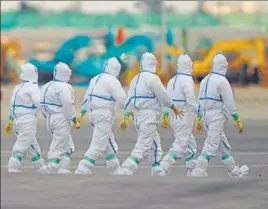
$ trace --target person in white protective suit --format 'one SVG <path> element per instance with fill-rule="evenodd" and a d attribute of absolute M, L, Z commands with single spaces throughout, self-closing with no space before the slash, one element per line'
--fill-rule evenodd
<path fill-rule="evenodd" d="M 12 129 L 14 129 L 14 133 L 17 135 L 17 139 L 13 147 L 12 155 L 9 160 L 8 165 L 8 172 L 22 172 L 21 168 L 22 166 L 21 162 L 24 156 L 28 153 L 31 157 L 32 163 L 36 169 L 40 169 L 44 165 L 44 161 L 41 155 L 41 151 L 40 147 L 36 138 L 37 126 L 37 120 L 36 116 L 40 106 L 40 90 L 37 83 L 38 81 L 38 72 L 36 67 L 29 63 L 21 65 L 21 69 L 20 78 L 22 82 L 14 88 L 11 99 L 9 120 L 4 129 L 4 133 L 7 135 L 11 134 Z"/>
<path fill-rule="evenodd" d="M 110 170 L 111 174 L 121 165 L 117 157 L 118 148 L 112 129 L 114 123 L 115 117 L 115 106 L 117 102 L 121 108 L 124 108 L 124 104 L 126 96 L 125 92 L 120 83 L 117 77 L 120 75 L 121 66 L 117 59 L 113 57 L 108 60 L 104 65 L 104 72 L 94 77 L 91 81 L 83 101 L 81 105 L 81 114 L 82 118 L 88 111 L 91 117 L 90 121 L 93 131 L 93 135 L 91 143 L 83 159 L 79 162 L 78 167 L 75 172 L 77 174 L 91 174 L 91 170 L 95 165 L 96 159 L 97 161 L 100 156 L 105 155 L 106 159 L 106 167 Z"/>
<path fill-rule="evenodd" d="M 203 124 L 207 135 L 201 155 L 197 159 L 195 168 L 192 173 L 193 176 L 198 177 L 205 177 L 209 175 L 206 172 L 209 161 L 213 157 L 219 152 L 221 156 L 221 159 L 230 176 L 237 177 L 242 177 L 247 175 L 249 170 L 248 166 L 244 165 L 240 167 L 235 164 L 235 159 L 230 155 L 231 147 L 224 133 L 225 126 L 230 116 L 235 120 L 240 134 L 243 130 L 243 126 L 236 109 L 236 106 L 232 89 L 228 81 L 225 76 L 228 66 L 227 59 L 221 54 L 216 54 L 213 60 L 212 67 L 212 72 L 203 79 L 200 86 L 198 112 L 196 123 L 196 131 L 201 132 L 203 128 Z"/>
<path fill-rule="evenodd" d="M 124 120 L 119 124 L 119 129 L 126 129 L 128 126 L 129 117 L 134 110 L 135 112 L 134 124 L 138 134 L 138 138 L 135 146 L 130 155 L 123 163 L 119 169 L 114 173 L 117 175 L 132 175 L 138 169 L 138 164 L 148 156 L 152 164 L 151 175 L 157 175 L 161 172 L 160 161 L 162 157 L 162 149 L 158 132 L 158 127 L 160 120 L 162 109 L 162 105 L 171 108 L 177 116 L 183 115 L 182 111 L 174 105 L 166 90 L 161 82 L 160 78 L 156 74 L 156 69 L 157 61 L 154 55 L 147 52 L 142 55 L 141 62 L 141 72 L 132 79 L 125 104 Z"/>
<path fill-rule="evenodd" d="M 71 134 L 72 122 L 77 130 L 80 128 L 80 123 L 76 116 L 74 105 L 74 91 L 72 86 L 67 83 L 70 79 L 71 73 L 71 69 L 65 63 L 59 62 L 55 67 L 54 71 L 53 80 L 45 84 L 41 89 L 41 109 L 45 117 L 48 130 L 52 136 L 52 140 L 49 148 L 48 157 L 48 165 L 40 169 L 40 172 L 45 173 L 70 173 L 69 167 L 71 154 L 74 152 L 74 147 L 73 140 Z"/>
<path fill-rule="evenodd" d="M 197 105 L 195 97 L 195 91 L 194 82 L 192 78 L 192 61 L 190 57 L 186 54 L 184 55 L 180 55 L 177 61 L 177 74 L 169 81 L 167 85 L 167 89 L 168 93 L 172 99 L 173 103 L 178 107 L 183 110 L 184 116 L 182 119 L 175 117 L 174 113 L 164 108 L 164 113 L 162 117 L 162 128 L 168 128 L 170 118 L 170 123 L 175 139 L 170 150 L 169 150 L 168 154 L 164 156 L 160 164 L 163 170 L 163 175 L 165 175 L 170 167 L 175 163 L 177 159 L 184 159 L 186 163 L 187 174 L 189 177 L 195 165 L 194 155 L 197 151 L 197 147 L 195 139 L 192 133 L 193 127 L 194 117 L 196 110 Z"/>

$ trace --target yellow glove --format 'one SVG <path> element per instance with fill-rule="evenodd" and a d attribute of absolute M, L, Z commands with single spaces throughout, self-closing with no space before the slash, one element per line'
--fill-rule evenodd
<path fill-rule="evenodd" d="M 180 108 L 176 107 L 173 103 L 170 107 L 173 111 L 175 114 L 177 118 L 178 115 L 181 119 L 183 115 L 184 116 L 183 112 Z"/>
<path fill-rule="evenodd" d="M 75 118 L 73 120 L 75 130 L 76 129 L 80 129 L 81 125 L 79 119 Z"/>
<path fill-rule="evenodd" d="M 238 114 L 233 114 L 232 116 L 235 122 L 236 122 L 237 128 L 239 133 L 242 133 L 243 131 L 243 125 L 240 119 Z"/>
<path fill-rule="evenodd" d="M 201 133 L 203 132 L 203 121 L 202 116 L 198 116 L 196 119 L 195 124 L 195 131 Z"/>
<path fill-rule="evenodd" d="M 129 112 L 125 112 L 124 114 L 124 118 L 123 119 L 120 123 L 117 128 L 118 131 L 121 131 L 127 129 L 129 125 L 129 116 L 132 116 L 134 119 L 134 114 Z"/>
<path fill-rule="evenodd" d="M 9 119 L 7 123 L 4 128 L 4 134 L 8 136 L 9 135 L 11 134 L 13 128 L 13 124 L 14 120 L 13 119 Z"/>
<path fill-rule="evenodd" d="M 164 114 L 161 121 L 161 126 L 164 128 L 168 128 L 169 126 L 169 113 L 168 112 L 164 112 Z"/>

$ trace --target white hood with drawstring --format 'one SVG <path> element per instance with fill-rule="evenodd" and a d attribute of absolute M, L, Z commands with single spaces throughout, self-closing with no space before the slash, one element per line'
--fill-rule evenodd
<path fill-rule="evenodd" d="M 223 113 L 226 118 L 227 118 L 231 115 L 236 113 L 236 106 L 233 93 L 231 86 L 229 82 L 225 76 L 227 72 L 228 68 L 228 64 L 227 60 L 225 56 L 221 54 L 216 54 L 212 62 L 212 69 L 210 74 L 205 77 L 202 81 L 200 85 L 199 100 L 199 104 L 197 110 L 197 114 L 201 114 L 203 115 L 208 112 L 213 112 L 214 114 Z"/>
<path fill-rule="evenodd" d="M 155 56 L 154 55 L 154 54 L 146 52 L 146 53 L 143 54 L 141 58 L 140 71 L 143 72 L 148 71 L 146 72 L 156 73 L 157 61 Z"/>
<path fill-rule="evenodd" d="M 55 67 L 53 75 L 53 79 L 57 81 L 68 82 L 69 82 L 72 72 L 68 65 L 64 63 L 60 62 L 55 66 Z"/>
<path fill-rule="evenodd" d="M 227 72 L 228 67 L 228 63 L 226 58 L 225 56 L 221 54 L 216 54 L 212 62 L 212 72 L 217 73 L 223 76 L 225 76 Z"/>
<path fill-rule="evenodd" d="M 34 83 L 37 83 L 38 81 L 38 73 L 37 69 L 34 65 L 30 63 L 28 63 L 21 65 L 20 69 L 21 67 L 20 79 L 25 82 L 26 81 Z"/>
<path fill-rule="evenodd" d="M 117 102 L 122 109 L 123 109 L 126 96 L 125 92 L 120 82 L 117 77 L 119 76 L 121 70 L 121 66 L 117 58 L 114 57 L 107 60 L 104 64 L 103 69 L 103 73 L 100 74 L 91 79 L 89 86 L 83 100 L 81 104 L 81 112 L 85 112 L 98 110 L 102 111 L 101 116 L 96 117 L 96 119 L 90 118 L 95 122 L 103 119 L 108 120 L 113 120 L 115 113 L 115 106 Z"/>

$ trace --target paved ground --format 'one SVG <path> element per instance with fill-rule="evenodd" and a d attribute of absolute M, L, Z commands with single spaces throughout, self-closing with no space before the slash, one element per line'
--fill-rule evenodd
<path fill-rule="evenodd" d="M 91 176 L 76 176 L 72 175 L 60 176 L 37 175 L 30 166 L 29 161 L 25 160 L 25 169 L 23 174 L 8 174 L 6 167 L 11 148 L 15 140 L 14 136 L 8 137 L 1 136 L 1 208 L 6 209 L 73 209 L 149 209 L 173 209 L 178 208 L 191 209 L 195 208 L 202 209 L 268 209 L 268 121 L 245 121 L 245 133 L 238 135 L 234 126 L 231 122 L 226 133 L 233 147 L 233 155 L 240 164 L 244 163 L 249 165 L 251 170 L 249 177 L 245 179 L 229 179 L 218 158 L 213 159 L 209 168 L 209 179 L 195 179 L 185 177 L 185 171 L 180 161 L 167 177 L 150 177 L 150 169 L 147 162 L 143 163 L 136 176 L 130 177 L 108 176 L 102 158 L 98 163 Z M 81 130 L 74 130 L 73 135 L 76 147 L 76 152 L 73 157 L 73 170 L 86 150 L 91 136 L 91 131 L 85 123 Z M 118 133 L 117 138 L 120 148 L 119 158 L 122 162 L 127 156 L 135 142 L 136 133 L 131 129 L 125 133 Z M 42 121 L 38 127 L 38 137 L 45 157 L 48 147 L 50 138 Z M 161 130 L 162 143 L 165 152 L 170 146 L 173 139 L 170 130 Z M 200 149 L 203 142 L 203 136 L 198 134 L 196 138 Z"/>

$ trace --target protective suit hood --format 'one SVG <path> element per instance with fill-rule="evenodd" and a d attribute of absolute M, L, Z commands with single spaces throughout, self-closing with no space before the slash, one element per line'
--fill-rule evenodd
<path fill-rule="evenodd" d="M 19 67 L 21 68 L 20 79 L 23 81 L 35 82 L 34 83 L 38 82 L 38 73 L 37 69 L 34 65 L 30 63 L 25 63 L 27 64 L 24 64 Z"/>
<path fill-rule="evenodd" d="M 70 79 L 72 72 L 68 65 L 64 63 L 60 62 L 55 66 L 54 70 L 54 74 L 53 76 L 54 80 L 56 80 L 64 82 L 68 82 Z"/>
<path fill-rule="evenodd" d="M 146 52 L 142 55 L 141 60 L 140 72 L 141 71 L 147 71 L 152 73 L 156 73 L 157 60 L 156 59 L 155 55 L 151 53 Z"/>
<path fill-rule="evenodd" d="M 189 55 L 185 54 L 184 55 L 180 55 L 177 60 L 177 72 L 180 73 L 190 74 L 191 76 L 193 68 L 193 66 L 192 68 L 193 64 L 192 61 Z"/>
<path fill-rule="evenodd" d="M 121 69 L 121 65 L 118 60 L 114 57 L 109 59 L 107 60 L 109 61 L 105 62 L 104 67 L 104 72 L 108 73 L 115 76 L 116 77 L 118 77 L 120 73 Z"/>
<path fill-rule="evenodd" d="M 215 56 L 213 60 L 212 67 L 212 72 L 218 73 L 222 75 L 225 75 L 227 72 L 228 67 L 228 63 L 226 57 L 222 54 L 219 54 L 215 55 Z"/>

